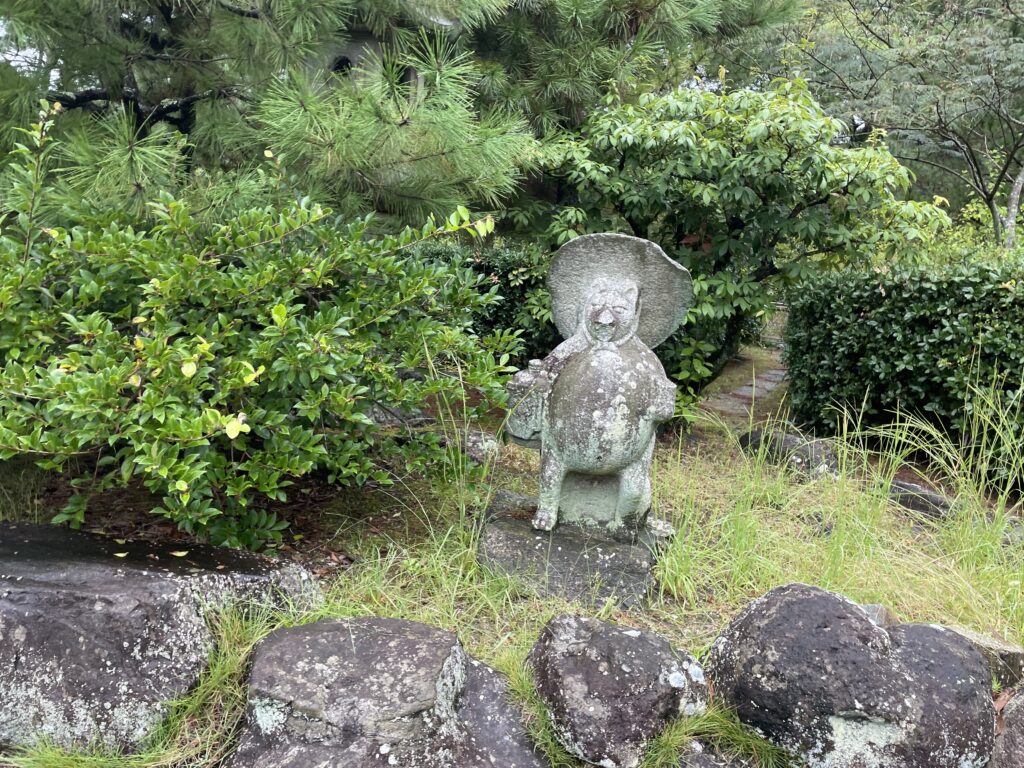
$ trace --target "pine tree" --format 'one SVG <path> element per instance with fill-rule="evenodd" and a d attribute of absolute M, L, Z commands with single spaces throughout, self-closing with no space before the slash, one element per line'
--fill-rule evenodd
<path fill-rule="evenodd" d="M 9 63 L 0 65 L 0 152 L 8 150 L 43 98 L 61 103 L 67 188 L 86 199 L 139 209 L 162 188 L 198 197 L 212 208 L 224 208 L 277 194 L 310 194 L 349 215 L 375 210 L 414 222 L 431 213 L 444 214 L 460 204 L 494 208 L 512 193 L 537 156 L 536 138 L 579 125 L 610 83 L 643 82 L 652 87 L 682 75 L 695 41 L 733 35 L 786 17 L 796 0 L 259 0 L 8 0 L 0 14 L 0 49 Z"/>

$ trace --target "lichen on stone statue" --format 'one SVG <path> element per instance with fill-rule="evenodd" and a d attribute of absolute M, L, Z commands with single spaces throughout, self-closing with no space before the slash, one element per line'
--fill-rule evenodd
<path fill-rule="evenodd" d="M 682 322 L 693 296 L 689 273 L 650 241 L 622 235 L 604 234 L 579 237 L 564 245 L 553 259 L 548 281 L 556 325 L 566 340 L 543 360 L 534 360 L 509 383 L 510 407 L 507 430 L 515 441 L 541 450 L 540 492 L 534 527 L 548 532 L 561 522 L 600 528 L 612 533 L 636 531 L 644 527 L 651 505 L 651 465 L 657 425 L 673 417 L 676 388 L 651 350 L 674 332 Z"/>

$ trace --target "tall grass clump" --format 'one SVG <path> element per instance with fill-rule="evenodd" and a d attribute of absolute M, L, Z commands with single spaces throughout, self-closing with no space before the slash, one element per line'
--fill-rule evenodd
<path fill-rule="evenodd" d="M 955 449 L 941 433 L 913 431 L 889 427 L 883 443 L 876 429 L 852 427 L 833 440 L 839 466 L 836 475 L 811 480 L 795 477 L 790 467 L 773 465 L 764 452 L 744 457 L 737 444 L 712 440 L 693 454 L 677 453 L 663 458 L 659 473 L 659 497 L 679 532 L 658 565 L 664 616 L 688 623 L 695 644 L 707 643 L 735 610 L 780 584 L 799 581 L 837 591 L 863 603 L 885 603 L 900 619 L 959 624 L 1014 639 L 1024 638 L 1024 538 L 1010 535 L 1015 521 L 1008 506 L 981 492 L 958 494 L 954 512 L 942 520 L 926 520 L 895 506 L 889 499 L 889 487 L 897 473 L 909 471 L 908 460 L 928 447 L 951 460 Z M 985 468 L 964 460 L 951 480 L 974 483 Z"/>

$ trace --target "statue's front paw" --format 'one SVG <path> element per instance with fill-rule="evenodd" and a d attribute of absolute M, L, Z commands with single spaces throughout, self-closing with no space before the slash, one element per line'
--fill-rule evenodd
<path fill-rule="evenodd" d="M 534 529 L 545 531 L 551 531 L 555 526 L 557 522 L 557 512 L 538 509 L 533 519 L 532 524 Z"/>

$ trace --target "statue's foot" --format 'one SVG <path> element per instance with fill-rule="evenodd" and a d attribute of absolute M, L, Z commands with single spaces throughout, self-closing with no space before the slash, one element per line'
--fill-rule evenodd
<path fill-rule="evenodd" d="M 539 509 L 533 518 L 532 525 L 534 529 L 545 531 L 551 531 L 555 526 L 557 522 L 557 512 Z"/>

